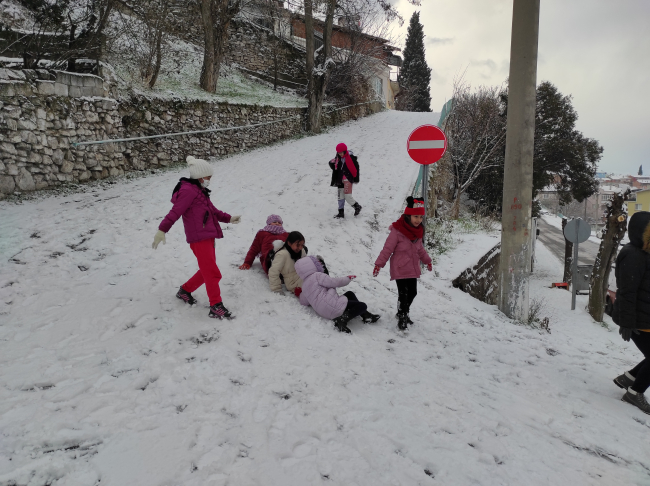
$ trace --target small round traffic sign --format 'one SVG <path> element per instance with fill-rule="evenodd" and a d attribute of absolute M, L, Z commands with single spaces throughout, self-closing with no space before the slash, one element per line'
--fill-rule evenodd
<path fill-rule="evenodd" d="M 444 132 L 439 128 L 433 125 L 422 125 L 414 130 L 407 139 L 407 150 L 410 157 L 419 164 L 426 165 L 432 164 L 441 159 L 445 152 L 447 147 L 447 141 Z"/>
<path fill-rule="evenodd" d="M 565 238 L 570 242 L 575 243 L 581 243 L 585 241 L 590 237 L 591 233 L 591 226 L 580 218 L 576 218 L 569 221 L 566 225 L 564 231 Z"/>

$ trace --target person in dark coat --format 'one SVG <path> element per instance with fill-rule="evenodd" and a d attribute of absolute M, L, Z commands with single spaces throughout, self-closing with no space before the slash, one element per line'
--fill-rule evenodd
<path fill-rule="evenodd" d="M 363 207 L 352 197 L 352 190 L 353 184 L 359 183 L 359 166 L 356 155 L 349 151 L 344 143 L 339 143 L 336 147 L 337 154 L 335 158 L 329 161 L 329 165 L 332 170 L 331 187 L 337 187 L 338 209 L 338 213 L 334 218 L 344 218 L 344 209 L 346 200 L 354 209 L 354 215 L 357 216 Z"/>
<path fill-rule="evenodd" d="M 650 386 L 650 212 L 642 211 L 633 214 L 628 225 L 628 234 L 630 242 L 622 248 L 616 260 L 615 272 L 617 288 L 612 317 L 615 323 L 620 327 L 619 331 L 622 338 L 627 342 L 631 339 L 645 357 L 637 366 L 614 379 L 616 385 L 627 390 L 621 399 L 636 406 L 646 414 L 650 414 L 650 405 L 643 394 Z"/>

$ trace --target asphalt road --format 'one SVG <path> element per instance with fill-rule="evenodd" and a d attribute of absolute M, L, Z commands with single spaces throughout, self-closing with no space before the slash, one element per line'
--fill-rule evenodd
<path fill-rule="evenodd" d="M 565 241 L 561 230 L 549 224 L 539 217 L 537 223 L 540 233 L 538 239 L 542 243 L 563 262 L 565 253 Z M 579 244 L 578 265 L 593 265 L 599 249 L 599 244 L 589 241 Z"/>

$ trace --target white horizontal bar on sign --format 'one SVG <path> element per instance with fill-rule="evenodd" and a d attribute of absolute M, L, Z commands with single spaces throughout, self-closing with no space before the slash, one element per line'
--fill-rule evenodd
<path fill-rule="evenodd" d="M 445 149 L 445 140 L 422 140 L 420 141 L 409 141 L 409 150 L 414 149 Z"/>

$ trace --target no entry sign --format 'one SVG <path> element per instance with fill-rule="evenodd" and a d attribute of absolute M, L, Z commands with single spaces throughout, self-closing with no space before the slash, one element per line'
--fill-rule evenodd
<path fill-rule="evenodd" d="M 414 130 L 408 138 L 407 145 L 407 150 L 411 158 L 418 163 L 424 165 L 432 164 L 441 159 L 445 152 L 447 147 L 447 141 L 443 131 L 439 128 L 433 125 L 422 125 Z"/>

